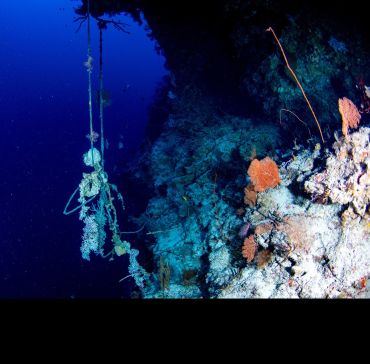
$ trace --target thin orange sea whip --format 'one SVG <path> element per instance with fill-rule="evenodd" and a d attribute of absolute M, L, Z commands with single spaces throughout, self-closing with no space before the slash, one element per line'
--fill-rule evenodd
<path fill-rule="evenodd" d="M 319 129 L 320 135 L 323 143 L 325 143 L 320 125 L 315 114 L 311 105 L 305 93 L 305 92 L 298 79 L 292 68 L 291 68 L 284 51 L 283 48 L 272 27 L 270 27 L 265 30 L 272 33 L 283 55 L 286 64 L 290 72 L 294 78 L 300 89 L 310 109 Z"/>

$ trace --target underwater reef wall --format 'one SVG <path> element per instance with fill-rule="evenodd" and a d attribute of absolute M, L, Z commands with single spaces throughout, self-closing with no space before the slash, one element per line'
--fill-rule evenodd
<path fill-rule="evenodd" d="M 363 112 L 360 128 L 340 137 L 342 126 L 337 99 L 346 95 L 358 105 L 364 100 L 357 87 L 362 79 L 370 83 L 369 42 L 361 28 L 365 26 L 354 3 L 351 9 L 323 7 L 319 2 L 306 2 L 242 1 L 204 1 L 201 6 L 196 1 L 156 2 L 138 1 L 93 1 L 92 12 L 98 16 L 126 11 L 139 21 L 141 10 L 149 26 L 148 32 L 165 56 L 170 73 L 166 86 L 168 113 L 163 120 L 152 120 L 162 128 L 143 152 L 137 164 L 129 169 L 140 185 L 146 184 L 151 192 L 145 211 L 131 220 L 139 226 L 146 226 L 137 238 L 150 248 L 152 264 L 151 279 L 141 293 L 144 298 L 338 298 L 369 297 L 367 282 L 370 273 L 369 160 L 370 156 L 368 114 Z M 321 143 L 315 123 L 300 90 L 288 70 L 278 47 L 270 33 L 264 31 L 269 25 L 274 27 L 293 67 L 315 110 L 323 130 L 326 143 Z M 264 165 L 252 172 L 251 165 Z"/>
<path fill-rule="evenodd" d="M 157 142 L 151 155 L 152 177 L 157 188 L 157 196 L 150 200 L 146 213 L 139 220 L 146 223 L 149 233 L 156 238 L 152 242 L 154 258 L 158 265 L 153 277 L 153 284 L 144 293 L 144 297 L 189 298 L 203 297 L 220 298 L 341 298 L 368 297 L 367 280 L 370 273 L 370 217 L 369 212 L 370 182 L 370 159 L 369 128 L 363 127 L 349 136 L 349 140 L 339 136 L 332 149 L 313 144 L 308 148 L 297 144 L 288 160 L 276 144 L 278 132 L 272 124 L 261 129 L 250 121 L 230 116 L 223 121 L 219 119 L 204 128 L 204 133 L 189 139 L 177 133 L 166 132 Z M 243 204 L 243 187 L 251 181 L 246 177 L 246 166 L 253 157 L 268 154 L 279 162 L 280 185 L 257 193 L 255 204 Z M 251 241 L 252 253 L 246 253 L 245 248 Z"/>

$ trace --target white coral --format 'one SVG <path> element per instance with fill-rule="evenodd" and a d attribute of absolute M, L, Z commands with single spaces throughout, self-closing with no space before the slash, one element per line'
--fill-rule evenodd
<path fill-rule="evenodd" d="M 364 127 L 349 135 L 348 141 L 343 138 L 333 145 L 335 155 L 331 155 L 327 158 L 325 171 L 314 175 L 305 183 L 305 190 L 317 197 L 329 198 L 331 202 L 343 205 L 350 203 L 358 215 L 364 216 L 370 201 L 370 147 L 369 138 L 370 128 Z"/>
<path fill-rule="evenodd" d="M 84 220 L 85 225 L 83 229 L 82 244 L 80 249 L 82 254 L 82 259 L 90 260 L 90 252 L 98 253 L 99 243 L 99 228 L 94 215 L 88 215 Z"/>
<path fill-rule="evenodd" d="M 89 151 L 83 155 L 83 160 L 86 166 L 90 166 L 92 167 L 99 166 L 99 164 L 101 161 L 101 157 L 100 152 L 95 148 L 91 148 L 93 149 L 89 149 Z"/>

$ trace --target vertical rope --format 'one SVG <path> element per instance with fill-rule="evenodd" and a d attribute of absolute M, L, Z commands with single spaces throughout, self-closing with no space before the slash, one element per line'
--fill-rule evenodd
<path fill-rule="evenodd" d="M 104 135 L 103 120 L 104 122 L 103 115 L 103 36 L 102 27 L 99 27 L 100 37 L 100 45 L 99 49 L 100 51 L 99 68 L 99 72 L 100 90 L 99 94 L 100 94 L 99 100 L 100 112 L 99 117 L 100 115 L 100 126 L 101 148 L 101 157 L 102 169 L 104 172 Z"/>
<path fill-rule="evenodd" d="M 88 99 L 89 109 L 90 131 L 90 138 L 91 150 L 92 164 L 94 165 L 93 143 L 93 127 L 92 106 L 92 96 L 91 77 L 92 69 L 91 64 L 92 60 L 91 53 L 91 48 L 90 15 L 90 0 L 88 0 L 87 5 L 87 12 L 88 18 L 87 16 L 88 30 L 88 62 L 87 60 L 88 68 Z"/>

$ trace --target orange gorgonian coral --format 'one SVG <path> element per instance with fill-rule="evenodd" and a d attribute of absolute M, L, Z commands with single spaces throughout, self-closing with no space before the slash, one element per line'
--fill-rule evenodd
<path fill-rule="evenodd" d="M 266 157 L 260 161 L 256 159 L 253 160 L 250 165 L 247 172 L 251 179 L 253 185 L 256 192 L 260 192 L 264 191 L 269 188 L 273 188 L 280 183 L 280 178 L 278 168 L 275 162 L 269 157 Z"/>
<path fill-rule="evenodd" d="M 256 204 L 257 197 L 257 193 L 254 189 L 253 185 L 250 184 L 244 188 L 244 203 L 250 207 L 254 207 Z"/>
<path fill-rule="evenodd" d="M 242 252 L 243 257 L 249 262 L 251 262 L 254 258 L 256 252 L 257 246 L 256 241 L 255 243 L 254 237 L 255 236 L 251 235 L 245 239 L 243 243 Z"/>
<path fill-rule="evenodd" d="M 342 117 L 342 132 L 346 139 L 348 138 L 348 129 L 351 128 L 357 128 L 359 124 L 361 117 L 361 115 L 358 110 L 355 104 L 349 99 L 345 97 L 341 98 L 339 98 L 338 101 L 339 111 Z"/>

